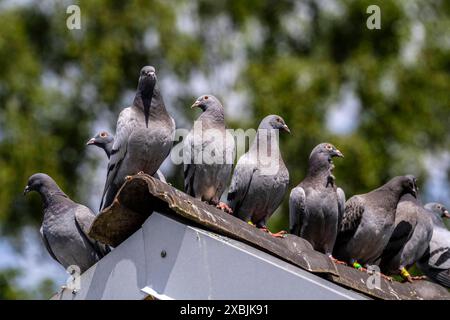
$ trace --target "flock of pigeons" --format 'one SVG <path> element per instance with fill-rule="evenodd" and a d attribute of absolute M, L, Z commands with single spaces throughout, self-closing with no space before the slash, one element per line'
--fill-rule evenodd
<path fill-rule="evenodd" d="M 320 143 L 310 153 L 308 170 L 304 180 L 291 190 L 289 201 L 290 232 L 309 241 L 315 249 L 329 256 L 334 262 L 347 264 L 361 270 L 373 265 L 378 265 L 384 275 L 400 274 L 407 281 L 416 280 L 407 271 L 414 263 L 432 280 L 450 288 L 450 234 L 442 220 L 450 217 L 448 210 L 442 204 L 432 203 L 423 206 L 418 198 L 416 179 L 410 175 L 395 177 L 384 185 L 368 193 L 354 196 L 346 201 L 344 191 L 337 187 L 333 173 L 333 157 L 344 157 L 342 153 L 330 143 Z M 278 115 L 269 115 L 261 121 L 256 136 L 249 149 L 238 161 L 233 171 L 233 163 L 199 163 L 187 160 L 184 164 L 185 193 L 215 206 L 276 237 L 284 237 L 285 231 L 271 233 L 266 226 L 267 221 L 280 204 L 288 188 L 289 174 L 281 156 L 277 139 L 271 139 L 271 135 L 290 131 L 284 120 Z M 106 181 L 101 203 L 100 210 L 111 205 L 119 189 L 127 176 L 143 172 L 165 182 L 164 176 L 158 169 L 170 152 L 174 141 L 175 123 L 165 107 L 154 68 L 148 65 L 141 70 L 136 94 L 132 105 L 122 110 L 117 121 L 115 138 L 106 132 L 100 132 L 86 144 L 101 147 L 109 158 Z M 76 264 L 82 273 L 109 252 L 111 248 L 90 238 L 87 233 L 96 215 L 90 209 L 71 200 L 47 174 L 37 173 L 30 177 L 24 192 L 37 191 L 43 200 L 44 216 L 41 231 L 43 241 L 50 255 L 65 268 Z M 217 98 L 211 95 L 203 95 L 196 100 L 192 107 L 198 107 L 203 111 L 198 120 L 204 129 L 215 129 L 227 136 L 223 106 Z M 234 139 L 227 139 L 225 144 L 215 139 L 203 139 L 193 129 L 182 142 L 188 151 L 187 159 L 192 161 L 195 154 L 206 149 L 213 150 L 216 155 L 231 156 L 234 160 L 235 148 Z M 262 164 L 258 156 L 260 147 L 265 143 L 269 144 L 270 156 L 277 157 L 278 169 L 274 174 L 263 174 Z M 232 173 L 226 204 L 220 201 Z"/>

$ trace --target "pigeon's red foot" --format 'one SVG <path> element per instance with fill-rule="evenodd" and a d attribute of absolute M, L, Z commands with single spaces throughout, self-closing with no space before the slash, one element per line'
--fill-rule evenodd
<path fill-rule="evenodd" d="M 272 233 L 268 228 L 264 226 L 265 227 L 260 227 L 259 229 L 263 231 L 268 233 L 270 235 L 276 238 L 285 238 L 287 233 L 287 232 L 283 230 L 276 233 Z"/>
<path fill-rule="evenodd" d="M 342 265 L 347 265 L 347 263 L 343 261 L 339 260 L 335 258 L 331 255 L 329 257 L 334 263 Z"/>
<path fill-rule="evenodd" d="M 402 282 L 405 283 L 403 282 L 408 282 L 412 283 L 413 282 L 413 278 L 409 273 L 406 268 L 404 268 L 404 267 L 400 269 L 400 275 L 402 276 L 403 280 Z"/>
<path fill-rule="evenodd" d="M 425 280 L 427 279 L 427 277 L 423 275 L 424 276 L 412 276 L 408 275 L 410 276 L 405 277 L 402 282 L 403 283 L 407 282 L 412 283 L 414 282 L 412 281 L 416 281 Z"/>
<path fill-rule="evenodd" d="M 216 207 L 229 214 L 233 214 L 233 212 L 231 208 L 225 203 L 221 202 L 219 202 L 216 206 Z"/>
<path fill-rule="evenodd" d="M 380 273 L 381 277 L 390 282 L 394 282 L 393 281 L 392 277 L 386 275 L 382 273 Z"/>

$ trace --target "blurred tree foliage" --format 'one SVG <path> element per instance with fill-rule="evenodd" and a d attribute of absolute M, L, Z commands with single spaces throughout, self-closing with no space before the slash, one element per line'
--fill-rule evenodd
<path fill-rule="evenodd" d="M 21 193 L 29 175 L 35 172 L 45 172 L 53 176 L 63 189 L 76 200 L 85 203 L 90 191 L 79 188 L 81 165 L 87 162 L 85 142 L 91 133 L 95 121 L 102 118 L 114 128 L 118 112 L 131 101 L 129 93 L 135 90 L 139 68 L 149 63 L 157 67 L 159 78 L 172 80 L 164 83 L 163 92 L 178 123 L 190 123 L 195 115 L 186 108 L 195 98 L 198 74 L 204 75 L 226 107 L 231 100 L 228 89 L 246 96 L 229 121 L 231 127 L 256 127 L 261 118 L 270 113 L 283 115 L 293 134 L 282 139 L 282 151 L 291 175 L 291 187 L 304 177 L 309 151 L 319 142 L 330 141 L 342 150 L 346 158 L 335 161 L 337 182 L 346 190 L 347 196 L 367 191 L 381 184 L 394 175 L 413 173 L 423 182 L 427 176 L 422 156 L 448 150 L 450 146 L 449 122 L 450 116 L 450 2 L 437 0 L 377 1 L 373 0 L 315 1 L 270 0 L 192 1 L 127 1 L 88 0 L 82 1 L 36 1 L 20 6 L 7 5 L 11 1 L 0 1 L 0 157 L 0 226 L 3 235 L 13 235 L 25 225 L 37 225 L 42 219 L 38 196 L 24 198 Z M 330 112 L 340 103 L 348 90 L 355 98 L 358 105 L 355 118 L 349 119 L 354 129 L 339 133 L 329 128 Z M 68 30 L 66 8 L 74 2 L 81 7 L 81 30 Z M 381 7 L 381 30 L 370 30 L 366 28 L 367 7 L 374 4 Z M 287 195 L 282 207 L 271 223 L 274 228 L 287 227 Z M 229 64 L 239 60 L 236 80 L 230 85 L 221 80 L 233 67 Z M 181 188 L 181 169 L 168 178 Z"/>
<path fill-rule="evenodd" d="M 51 279 L 43 279 L 36 287 L 32 288 L 22 289 L 18 284 L 18 279 L 23 276 L 22 271 L 14 268 L 8 268 L 0 270 L 0 300 L 30 299 L 48 299 L 55 291 L 55 287 Z"/>

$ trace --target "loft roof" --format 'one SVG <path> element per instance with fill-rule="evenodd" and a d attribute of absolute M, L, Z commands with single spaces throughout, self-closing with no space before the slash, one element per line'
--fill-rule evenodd
<path fill-rule="evenodd" d="M 294 235 L 288 235 L 284 239 L 275 238 L 236 218 L 199 200 L 195 199 L 171 186 L 145 174 L 140 174 L 129 177 L 119 191 L 113 204 L 101 212 L 96 218 L 90 230 L 90 236 L 102 242 L 116 247 L 142 227 L 143 224 L 154 211 L 160 212 L 185 223 L 237 240 L 285 261 L 295 266 L 326 279 L 340 286 L 345 287 L 374 298 L 383 299 L 450 299 L 450 295 L 447 290 L 440 286 L 431 282 L 402 283 L 396 281 L 390 282 L 381 277 L 381 288 L 369 288 L 366 284 L 371 275 L 354 269 L 348 266 L 336 265 L 325 255 L 314 250 L 308 241 Z"/>

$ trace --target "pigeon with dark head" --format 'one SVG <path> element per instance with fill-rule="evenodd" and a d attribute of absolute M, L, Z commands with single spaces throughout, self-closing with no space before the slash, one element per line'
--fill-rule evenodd
<path fill-rule="evenodd" d="M 114 137 L 107 132 L 106 131 L 102 131 L 98 133 L 85 144 L 88 145 L 93 145 L 98 147 L 104 150 L 109 160 L 110 157 L 114 141 Z"/>
<path fill-rule="evenodd" d="M 384 250 L 380 262 L 380 268 L 383 273 L 392 275 L 400 274 L 406 281 L 410 282 L 424 278 L 409 275 L 408 269 L 424 255 L 428 248 L 432 237 L 433 231 L 432 220 L 427 211 L 416 197 L 410 194 L 404 194 L 397 206 L 396 212 L 395 227 L 388 244 Z"/>
<path fill-rule="evenodd" d="M 235 155 L 235 144 L 233 135 L 226 130 L 224 112 L 224 108 L 218 99 L 211 95 L 201 95 L 192 106 L 192 108 L 197 107 L 201 109 L 202 113 L 194 124 L 194 128 L 189 133 L 184 141 L 184 182 L 185 192 L 192 196 L 222 209 L 227 212 L 231 213 L 229 207 L 224 203 L 220 202 L 220 198 L 225 190 L 231 174 Z"/>
<path fill-rule="evenodd" d="M 169 153 L 173 144 L 175 129 L 175 123 L 166 110 L 157 80 L 155 69 L 151 65 L 141 68 L 137 91 L 132 106 L 125 108 L 120 114 L 117 122 L 115 138 L 108 166 L 107 177 L 103 194 L 101 208 L 106 208 L 111 204 L 117 192 L 123 183 L 126 176 L 133 175 L 140 172 L 151 175 L 155 173 Z"/>
<path fill-rule="evenodd" d="M 81 273 L 85 271 L 110 251 L 108 247 L 99 243 L 88 236 L 89 229 L 92 223 L 95 218 L 95 214 L 88 208 L 71 200 L 59 187 L 51 177 L 42 173 L 36 173 L 30 177 L 24 191 L 24 194 L 34 191 L 40 194 L 43 205 L 44 216 L 40 231 L 45 246 L 51 256 L 66 269 L 70 266 L 79 266 Z"/>
<path fill-rule="evenodd" d="M 442 285 L 450 289 L 450 232 L 444 223 L 444 219 L 450 218 L 449 212 L 445 206 L 439 203 L 429 203 L 424 206 L 433 222 L 433 232 L 431 240 L 427 249 L 424 255 L 417 263 L 420 270 L 429 278 L 433 281 Z"/>
<path fill-rule="evenodd" d="M 344 213 L 345 195 L 342 189 L 337 188 L 334 177 L 332 173 L 334 166 L 332 160 L 333 157 L 343 157 L 343 155 L 336 147 L 329 143 L 321 143 L 313 149 L 309 158 L 308 170 L 305 178 L 298 186 L 292 189 L 289 202 L 290 220 L 290 232 L 303 238 L 309 241 L 315 250 L 322 252 L 337 262 L 332 256 L 333 249 L 341 220 Z"/>
<path fill-rule="evenodd" d="M 382 186 L 368 193 L 351 197 L 346 203 L 344 214 L 333 252 L 333 256 L 338 259 L 349 263 L 360 270 L 361 265 L 369 266 L 377 263 L 391 236 L 394 230 L 397 204 L 403 195 L 409 193 L 416 197 L 417 194 L 415 180 L 414 176 L 409 175 L 395 177 Z"/>
<path fill-rule="evenodd" d="M 281 203 L 287 189 L 289 181 L 289 173 L 282 158 L 279 147 L 278 134 L 279 131 L 290 133 L 290 131 L 284 120 L 279 115 L 269 115 L 262 120 L 258 128 L 255 138 L 250 147 L 247 153 L 241 156 L 234 171 L 228 195 L 228 203 L 234 214 L 242 220 L 253 224 L 258 228 L 270 233 L 266 225 L 268 220 Z M 283 231 L 272 235 L 279 237 L 283 236 Z"/>
<path fill-rule="evenodd" d="M 109 160 L 114 141 L 114 137 L 112 135 L 105 131 L 101 131 L 92 138 L 85 144 L 89 145 L 93 145 L 98 147 L 104 150 Z M 152 176 L 161 181 L 166 182 L 166 180 L 164 176 L 160 170 L 158 169 L 156 173 Z"/>

